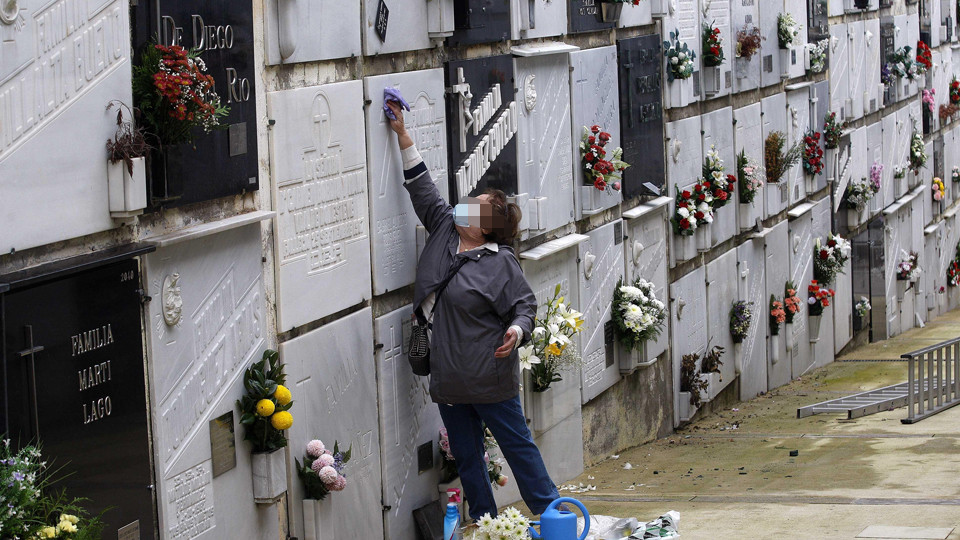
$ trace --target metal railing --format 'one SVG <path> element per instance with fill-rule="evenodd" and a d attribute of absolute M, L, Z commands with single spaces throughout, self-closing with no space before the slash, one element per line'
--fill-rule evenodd
<path fill-rule="evenodd" d="M 960 403 L 960 338 L 956 338 L 900 356 L 908 361 L 908 417 L 901 420 L 905 424 L 915 423 L 956 405 Z"/>

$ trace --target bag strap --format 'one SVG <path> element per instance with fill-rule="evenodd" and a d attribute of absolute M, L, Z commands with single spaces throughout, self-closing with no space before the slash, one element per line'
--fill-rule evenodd
<path fill-rule="evenodd" d="M 466 263 L 469 260 L 468 257 L 459 257 L 459 259 L 449 273 L 443 280 L 438 288 L 434 291 L 435 295 L 434 306 L 436 306 L 443 291 L 452 279 Z M 426 324 L 426 319 L 420 306 L 417 307 L 415 311 L 419 324 L 424 325 Z"/>

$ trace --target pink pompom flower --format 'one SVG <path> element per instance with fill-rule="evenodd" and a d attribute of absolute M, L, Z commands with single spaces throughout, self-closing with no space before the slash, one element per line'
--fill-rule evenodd
<path fill-rule="evenodd" d="M 306 447 L 306 451 L 307 455 L 313 458 L 317 458 L 324 453 L 325 447 L 321 440 L 311 440 Z"/>
<path fill-rule="evenodd" d="M 319 475 L 320 472 L 322 468 L 326 466 L 320 459 L 317 459 L 312 462 L 310 467 L 313 471 Z"/>
<path fill-rule="evenodd" d="M 339 475 L 333 467 L 329 466 L 323 466 L 320 470 L 318 474 L 321 480 L 325 485 L 329 485 L 334 483 L 337 479 Z"/>
<path fill-rule="evenodd" d="M 329 454 L 322 454 L 316 461 L 322 463 L 322 466 L 333 466 L 335 462 L 335 458 Z"/>
<path fill-rule="evenodd" d="M 331 485 L 327 486 L 330 491 L 342 491 L 346 486 L 346 478 L 342 476 L 338 476 L 334 482 Z"/>

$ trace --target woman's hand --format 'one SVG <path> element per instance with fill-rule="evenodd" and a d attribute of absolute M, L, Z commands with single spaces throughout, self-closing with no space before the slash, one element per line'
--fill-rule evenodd
<path fill-rule="evenodd" d="M 388 101 L 387 104 L 388 108 L 393 112 L 395 119 L 390 120 L 390 127 L 398 135 L 398 143 L 401 150 L 405 149 L 413 145 L 413 140 L 407 132 L 405 128 L 402 108 L 398 102 L 394 101 Z"/>
<path fill-rule="evenodd" d="M 518 338 L 515 329 L 509 327 L 504 336 L 504 341 L 502 346 L 495 350 L 495 358 L 505 358 L 509 356 L 515 348 Z"/>

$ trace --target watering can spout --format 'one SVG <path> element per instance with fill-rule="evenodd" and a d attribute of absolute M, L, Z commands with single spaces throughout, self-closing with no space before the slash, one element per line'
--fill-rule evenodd
<path fill-rule="evenodd" d="M 531 537 L 537 540 L 585 540 L 590 528 L 590 522 L 589 513 L 581 502 L 573 498 L 563 497 L 553 501 L 541 515 L 540 521 L 533 522 L 529 530 Z M 581 535 L 577 536 L 577 516 L 570 511 L 558 509 L 559 505 L 567 503 L 576 506 L 581 510 L 584 520 L 584 529 Z M 535 526 L 540 526 L 540 531 L 535 530 Z"/>

